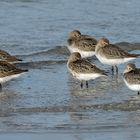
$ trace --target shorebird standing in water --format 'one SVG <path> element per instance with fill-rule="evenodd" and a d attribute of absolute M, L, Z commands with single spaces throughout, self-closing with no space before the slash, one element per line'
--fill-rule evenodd
<path fill-rule="evenodd" d="M 95 50 L 95 54 L 97 58 L 98 58 L 100 62 L 104 64 L 111 65 L 112 67 L 112 72 L 114 72 L 114 67 L 116 67 L 116 71 L 118 74 L 118 69 L 117 65 L 133 60 L 139 57 L 140 55 L 140 54 L 131 54 L 123 50 L 117 46 L 109 43 L 109 40 L 105 38 L 103 38 L 99 40 L 96 46 Z"/>
<path fill-rule="evenodd" d="M 81 81 L 81 88 L 83 88 L 83 81 L 86 81 L 86 86 L 88 89 L 88 80 L 95 79 L 102 76 L 107 76 L 107 75 L 104 70 L 102 70 L 96 67 L 95 64 L 93 64 L 86 60 L 81 58 L 81 57 L 80 53 L 76 52 L 75 52 L 71 54 L 68 60 L 67 65 L 68 69 L 73 76 L 74 77 L 79 80 Z"/>
<path fill-rule="evenodd" d="M 94 55 L 95 55 L 95 45 L 97 44 L 97 40 L 94 38 L 88 35 L 83 35 L 79 32 L 81 31 L 75 30 L 71 32 L 70 33 L 67 41 L 68 43 L 68 48 L 72 54 L 74 52 L 78 52 L 80 53 L 82 58 L 85 58 L 90 57 Z"/>
<path fill-rule="evenodd" d="M 131 63 L 129 63 L 128 65 L 127 63 L 126 69 L 124 71 L 123 77 L 126 85 L 127 85 L 128 88 L 134 91 L 137 91 L 139 96 L 140 92 L 140 68 L 136 68 L 135 64 Z"/>
<path fill-rule="evenodd" d="M 10 54 L 3 50 L 0 50 L 0 61 L 14 62 L 18 61 L 22 61 L 22 60 L 15 57 L 16 56 L 11 56 Z"/>
<path fill-rule="evenodd" d="M 20 77 L 19 76 L 23 73 L 29 71 L 27 70 L 23 70 L 15 67 L 14 65 L 9 63 L 5 61 L 0 61 L 0 87 L 2 90 L 2 85 L 1 84 L 10 80 L 14 78 Z"/>

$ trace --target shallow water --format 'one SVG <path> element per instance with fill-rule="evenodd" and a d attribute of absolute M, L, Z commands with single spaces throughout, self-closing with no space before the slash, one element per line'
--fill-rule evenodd
<path fill-rule="evenodd" d="M 81 89 L 79 82 L 74 80 L 67 70 L 66 64 L 69 53 L 66 47 L 66 39 L 69 32 L 74 29 L 78 29 L 85 34 L 89 34 L 97 37 L 98 38 L 105 36 L 109 38 L 111 42 L 119 44 L 119 46 L 133 53 L 140 53 L 139 33 L 140 31 L 139 25 L 140 21 L 140 8 L 139 10 L 140 1 L 136 0 L 135 3 L 131 0 L 117 1 L 113 0 L 113 1 L 106 0 L 102 2 L 98 0 L 89 1 L 77 0 L 69 3 L 64 0 L 56 1 L 58 0 L 41 0 L 0 0 L 0 47 L 24 60 L 22 63 L 17 63 L 16 66 L 23 68 L 28 68 L 29 72 L 23 75 L 19 78 L 11 81 L 3 85 L 3 90 L 0 94 L 0 132 L 3 133 L 0 137 L 4 138 L 3 134 L 8 133 L 11 138 L 13 133 L 20 137 L 20 133 L 31 133 L 29 137 L 35 138 L 32 133 L 44 134 L 47 132 L 49 138 L 56 139 L 62 135 L 68 139 L 78 139 L 82 140 L 94 138 L 99 139 L 106 139 L 110 138 L 115 139 L 126 139 L 134 140 L 140 138 L 139 132 L 140 128 L 140 98 L 137 93 L 129 90 L 123 82 L 122 75 L 125 65 L 119 65 L 119 75 L 111 75 L 110 67 L 100 64 L 96 58 L 93 59 L 97 65 L 108 72 L 109 76 L 106 78 L 102 78 L 89 82 L 89 88 Z M 140 68 L 140 59 L 133 61 Z"/>

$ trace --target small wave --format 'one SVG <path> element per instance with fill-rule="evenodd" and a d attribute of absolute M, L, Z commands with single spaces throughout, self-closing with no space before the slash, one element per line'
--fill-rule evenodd
<path fill-rule="evenodd" d="M 123 42 L 119 42 L 121 43 L 116 43 L 116 45 L 117 45 L 121 48 L 128 51 L 136 50 L 140 50 L 140 43 L 133 43 Z"/>
<path fill-rule="evenodd" d="M 67 62 L 67 60 L 57 60 L 59 61 L 55 60 L 50 60 L 46 61 L 43 61 L 29 62 L 17 63 L 13 64 L 17 67 L 23 68 L 26 69 L 24 68 L 29 69 L 39 69 L 43 68 L 47 66 L 59 64 L 63 64 Z"/>
<path fill-rule="evenodd" d="M 20 58 L 28 62 L 17 63 L 14 65 L 21 67 L 31 69 L 29 68 L 34 69 L 38 68 L 37 69 L 43 68 L 49 65 L 61 64 L 66 63 L 67 59 L 70 54 L 69 51 L 66 46 L 56 46 L 56 47 L 48 49 L 49 50 L 39 51 L 41 52 L 36 52 L 29 54 L 22 55 L 18 56 Z M 121 48 L 127 51 L 138 50 L 140 50 L 140 43 L 133 43 L 123 42 L 119 42 L 121 43 L 116 43 L 116 45 L 117 45 Z M 36 60 L 33 62 L 29 60 Z M 93 59 L 96 60 L 96 58 Z"/>
<path fill-rule="evenodd" d="M 37 52 L 34 52 L 30 54 L 20 55 L 16 55 L 19 57 L 29 57 L 33 56 L 46 55 L 53 55 L 51 54 L 55 55 L 59 55 L 59 54 L 68 56 L 70 54 L 68 49 L 67 46 L 55 46 L 54 48 L 50 48 L 50 49 Z M 117 45 L 123 49 L 129 51 L 136 50 L 140 50 L 140 43 L 132 43 L 124 42 L 120 42 L 115 44 Z"/>
<path fill-rule="evenodd" d="M 51 54 L 49 55 L 55 54 L 68 55 L 69 53 L 69 51 L 66 46 L 56 46 L 56 47 L 48 49 L 49 50 L 38 51 L 40 52 L 34 52 L 30 54 L 20 55 L 16 55 L 22 57 L 26 57 L 29 56 L 27 57 L 33 56 L 44 55 Z"/>

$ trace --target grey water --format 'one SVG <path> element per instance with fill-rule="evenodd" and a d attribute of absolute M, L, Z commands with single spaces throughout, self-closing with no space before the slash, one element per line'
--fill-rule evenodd
<path fill-rule="evenodd" d="M 103 65 L 95 58 L 92 60 L 100 67 L 108 72 L 109 76 L 106 78 L 102 78 L 89 82 L 89 88 L 81 89 L 79 81 L 74 80 L 67 70 L 66 63 L 69 56 L 69 52 L 67 49 L 67 42 L 66 40 L 70 31 L 77 29 L 83 33 L 95 36 L 98 39 L 102 37 L 106 37 L 113 43 L 117 44 L 124 49 L 132 53 L 140 53 L 140 27 L 140 1 L 138 0 L 116 0 L 106 0 L 102 1 L 96 0 L 76 0 L 71 2 L 64 0 L 0 0 L 0 49 L 6 50 L 11 54 L 15 55 L 24 61 L 16 64 L 17 67 L 29 69 L 29 72 L 16 79 L 8 82 L 3 85 L 3 90 L 0 94 L 0 138 L 7 139 L 23 138 L 34 139 L 44 139 L 47 137 L 51 139 L 57 139 L 86 140 L 88 139 L 105 140 L 109 138 L 116 140 L 133 140 L 140 139 L 140 98 L 137 93 L 129 90 L 126 86 L 123 81 L 122 75 L 125 65 L 119 65 L 119 75 L 111 75 L 111 71 L 109 66 Z M 140 59 L 133 61 L 140 68 Z"/>

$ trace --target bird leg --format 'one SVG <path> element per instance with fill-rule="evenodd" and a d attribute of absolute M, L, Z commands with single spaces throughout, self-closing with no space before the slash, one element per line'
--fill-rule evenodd
<path fill-rule="evenodd" d="M 0 93 L 2 90 L 2 84 L 0 82 Z"/>
<path fill-rule="evenodd" d="M 86 88 L 88 88 L 88 81 L 86 81 Z"/>
<path fill-rule="evenodd" d="M 140 95 L 140 92 L 138 90 L 138 95 Z"/>
<path fill-rule="evenodd" d="M 118 75 L 118 68 L 115 64 L 116 72 Z"/>
<path fill-rule="evenodd" d="M 114 66 L 112 66 L 111 71 L 112 69 L 112 74 L 114 74 Z"/>
<path fill-rule="evenodd" d="M 81 88 L 83 88 L 83 82 L 81 82 Z"/>

